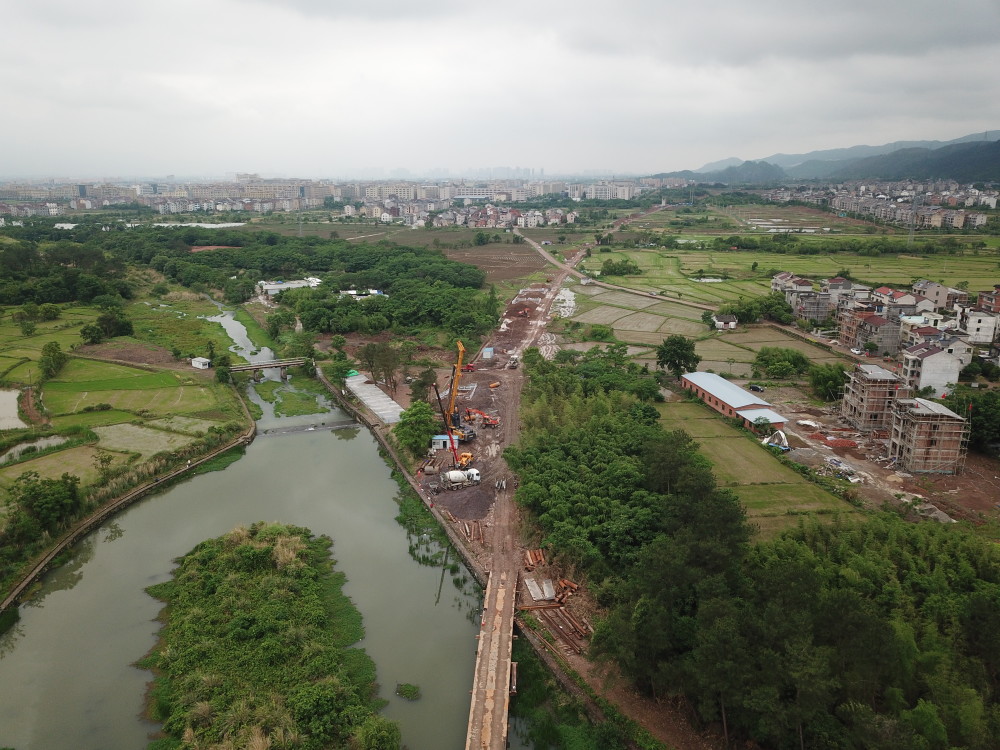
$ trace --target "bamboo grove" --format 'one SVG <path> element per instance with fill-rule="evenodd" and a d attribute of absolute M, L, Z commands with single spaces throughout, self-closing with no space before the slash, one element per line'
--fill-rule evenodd
<path fill-rule="evenodd" d="M 774 540 L 757 541 L 736 494 L 717 485 L 710 467 L 687 434 L 662 430 L 642 384 L 650 375 L 610 350 L 545 362 L 534 351 L 524 358 L 531 381 L 525 392 L 523 440 L 506 455 L 523 479 L 516 498 L 534 515 L 551 550 L 588 579 L 606 613 L 594 636 L 594 654 L 614 661 L 643 690 L 658 698 L 683 696 L 703 722 L 716 724 L 729 742 L 740 737 L 776 749 L 991 748 L 1000 734 L 1000 557 L 996 545 L 962 526 L 907 522 L 889 510 L 871 514 L 860 522 L 807 520 Z"/>

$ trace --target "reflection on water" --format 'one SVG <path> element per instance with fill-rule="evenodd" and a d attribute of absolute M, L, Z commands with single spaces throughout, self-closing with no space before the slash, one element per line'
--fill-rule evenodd
<path fill-rule="evenodd" d="M 305 430 L 253 442 L 243 458 L 224 470 L 197 476 L 137 503 L 74 549 L 70 563 L 45 577 L 39 594 L 21 609 L 22 621 L 0 639 L 0 745 L 26 750 L 141 748 L 155 726 L 139 718 L 148 673 L 131 667 L 155 642 L 160 604 L 143 592 L 147 586 L 167 579 L 175 559 L 206 539 L 259 520 L 299 524 L 334 539 L 333 556 L 348 579 L 345 590 L 363 614 L 366 636 L 360 644 L 375 660 L 387 717 L 400 722 L 405 744 L 413 750 L 463 746 L 475 652 L 479 598 L 462 567 L 456 577 L 453 558 L 430 567 L 416 565 L 409 555 L 406 531 L 395 522 L 397 488 L 371 434 L 354 430 L 354 438 L 343 440 L 339 431 Z M 423 698 L 413 703 L 392 694 L 392 686 L 402 681 L 420 685 Z M 462 577 L 467 579 L 461 590 L 448 583 Z"/>
<path fill-rule="evenodd" d="M 0 456 L 0 464 L 8 463 L 15 460 L 21 456 L 26 452 L 32 452 L 31 449 L 38 451 L 67 442 L 67 438 L 60 436 L 48 436 L 33 441 L 22 443 L 13 447 L 9 450 Z"/>
<path fill-rule="evenodd" d="M 103 534 L 102 542 L 111 542 L 117 540 L 124 534 L 124 530 L 118 522 L 113 520 L 105 524 L 105 525 L 101 530 Z"/>
<path fill-rule="evenodd" d="M 335 436 L 338 440 L 353 440 L 360 434 L 361 428 L 359 427 L 349 427 L 345 428 L 337 429 L 333 431 Z"/>
<path fill-rule="evenodd" d="M 84 569 L 94 556 L 97 545 L 97 538 L 92 534 L 83 539 L 61 557 L 65 562 L 46 575 L 44 585 L 38 587 L 38 592 L 21 605 L 22 609 L 30 607 L 41 607 L 47 598 L 54 592 L 72 589 L 83 579 Z"/>

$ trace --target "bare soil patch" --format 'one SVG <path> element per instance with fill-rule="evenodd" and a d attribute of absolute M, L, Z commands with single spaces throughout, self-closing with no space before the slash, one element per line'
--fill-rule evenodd
<path fill-rule="evenodd" d="M 763 397 L 774 405 L 778 412 L 790 418 L 786 431 L 794 446 L 816 449 L 815 464 L 823 464 L 825 456 L 835 456 L 844 460 L 864 476 L 865 482 L 853 488 L 873 506 L 888 502 L 899 504 L 901 494 L 908 500 L 914 496 L 941 509 L 954 519 L 977 523 L 1000 518 L 1000 459 L 972 452 L 968 454 L 963 473 L 956 475 L 929 474 L 909 476 L 878 460 L 887 454 L 885 443 L 853 430 L 840 416 L 837 404 L 817 407 L 798 387 L 767 388 Z M 832 447 L 811 437 L 818 430 L 794 424 L 799 420 L 806 420 L 821 424 L 820 433 L 857 442 L 857 447 Z"/>
<path fill-rule="evenodd" d="M 487 283 L 524 278 L 544 268 L 547 264 L 527 245 L 515 245 L 492 245 L 454 250 L 444 250 L 445 254 L 449 259 L 473 265 L 485 271 Z"/>
<path fill-rule="evenodd" d="M 190 371 L 194 372 L 188 360 L 176 360 L 171 353 L 165 348 L 146 343 L 123 341 L 113 341 L 95 345 L 85 345 L 77 347 L 76 352 L 84 356 L 98 359 Z"/>

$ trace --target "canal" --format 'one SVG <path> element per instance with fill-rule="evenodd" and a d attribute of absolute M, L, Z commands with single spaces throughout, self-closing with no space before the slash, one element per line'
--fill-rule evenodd
<path fill-rule="evenodd" d="M 0 745 L 25 750 L 110 750 L 143 748 L 158 726 L 142 718 L 144 692 L 152 674 L 131 666 L 155 644 L 160 604 L 143 592 L 147 586 L 168 579 L 174 560 L 205 539 L 257 521 L 275 521 L 305 526 L 334 540 L 333 555 L 348 580 L 345 589 L 363 615 L 366 635 L 360 644 L 375 660 L 386 716 L 400 723 L 404 744 L 411 750 L 463 747 L 478 628 L 479 593 L 466 569 L 453 563 L 436 567 L 418 564 L 409 553 L 413 541 L 395 520 L 397 488 L 371 434 L 359 428 L 328 430 L 322 424 L 341 422 L 348 416 L 334 408 L 312 415 L 281 419 L 266 413 L 259 438 L 246 449 L 245 456 L 224 470 L 193 477 L 140 501 L 95 531 L 74 548 L 68 562 L 45 577 L 35 595 L 21 605 L 21 620 L 0 639 Z M 397 682 L 419 684 L 421 698 L 413 703 L 393 695 Z"/>

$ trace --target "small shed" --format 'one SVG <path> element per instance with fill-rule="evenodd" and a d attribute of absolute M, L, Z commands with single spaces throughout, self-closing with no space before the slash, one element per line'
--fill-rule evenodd
<path fill-rule="evenodd" d="M 716 329 L 729 330 L 736 328 L 738 321 L 735 315 L 727 314 L 719 315 L 717 314 L 712 316 L 714 323 Z"/>
<path fill-rule="evenodd" d="M 447 434 L 443 434 L 441 435 L 434 435 L 431 439 L 431 448 L 434 450 L 444 450 L 449 448 L 449 439 Z"/>
<path fill-rule="evenodd" d="M 484 360 L 492 360 L 494 356 L 494 349 L 491 347 L 487 347 L 483 349 L 481 357 Z"/>
<path fill-rule="evenodd" d="M 191 359 L 191 364 L 194 368 L 199 369 L 209 369 L 211 362 L 208 358 L 202 357 L 195 357 Z"/>

